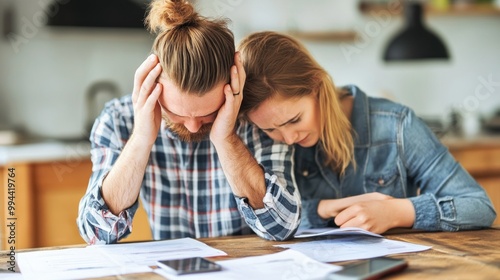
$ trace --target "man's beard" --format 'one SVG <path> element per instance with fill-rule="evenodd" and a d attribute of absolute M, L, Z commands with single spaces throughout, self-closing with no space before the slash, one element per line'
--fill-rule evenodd
<path fill-rule="evenodd" d="M 165 119 L 166 127 L 169 129 L 178 136 L 181 141 L 188 142 L 200 142 L 206 139 L 210 132 L 212 125 L 212 123 L 207 124 L 203 124 L 197 132 L 193 133 L 188 130 L 184 125 L 172 123 L 166 116 L 163 116 L 164 121 Z"/>

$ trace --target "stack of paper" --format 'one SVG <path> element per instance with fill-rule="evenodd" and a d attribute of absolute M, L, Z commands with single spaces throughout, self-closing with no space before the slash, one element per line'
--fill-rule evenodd
<path fill-rule="evenodd" d="M 380 235 L 356 228 L 344 228 L 340 229 L 326 228 L 321 229 L 316 229 L 298 232 L 295 237 L 305 237 L 335 235 L 351 235 L 334 238 L 292 244 L 274 245 L 283 248 L 292 249 L 302 253 L 318 261 L 325 262 L 334 262 L 363 259 L 378 257 L 394 254 L 423 251 L 432 248 L 429 246 L 423 246 L 401 241 L 389 240 Z"/>
<path fill-rule="evenodd" d="M 296 238 L 302 238 L 322 236 L 341 235 L 364 235 L 376 237 L 384 237 L 382 236 L 365 230 L 360 228 L 350 227 L 344 228 L 322 228 L 306 229 L 298 230 L 294 236 Z"/>
<path fill-rule="evenodd" d="M 155 270 L 155 272 L 171 280 L 179 279 L 186 280 L 195 280 L 200 279 L 211 280 L 247 280 L 284 279 L 324 279 L 329 273 L 340 270 L 341 266 L 332 265 L 319 262 L 310 258 L 299 252 L 291 250 L 287 250 L 282 252 L 254 257 L 249 257 L 216 262 L 223 267 L 223 271 L 214 272 L 190 274 L 179 276 L 170 274 L 164 270 L 160 269 Z"/>
<path fill-rule="evenodd" d="M 182 239 L 151 242 L 145 242 L 125 244 L 105 245 L 90 246 L 82 248 L 27 252 L 18 253 L 18 263 L 24 279 L 49 279 L 53 280 L 62 279 L 79 279 L 147 272 L 152 271 L 151 266 L 156 264 L 156 260 L 163 259 L 170 259 L 199 256 L 201 257 L 226 255 L 225 252 L 216 249 L 196 240 L 189 238 Z"/>
<path fill-rule="evenodd" d="M 298 232 L 295 238 L 336 235 L 335 238 L 328 238 L 320 240 L 290 244 L 274 245 L 283 248 L 292 249 L 278 253 L 255 257 L 251 257 L 217 262 L 223 267 L 223 271 L 180 276 L 172 275 L 161 269 L 154 270 L 159 274 L 163 275 L 169 279 L 198 279 L 202 277 L 206 279 L 286 279 L 290 278 L 299 279 L 320 279 L 332 272 L 340 269 L 341 267 L 323 263 L 370 258 L 394 254 L 421 251 L 431 247 L 386 239 L 379 235 L 356 228 L 347 228 L 339 229 L 325 228 Z M 191 238 L 184 239 L 111 245 L 100 245 L 69 249 L 26 252 L 18 254 L 18 264 L 25 279 L 78 279 L 148 272 L 153 270 L 149 266 L 156 266 L 156 261 L 161 260 L 195 257 L 206 257 L 227 255 L 226 253 Z"/>

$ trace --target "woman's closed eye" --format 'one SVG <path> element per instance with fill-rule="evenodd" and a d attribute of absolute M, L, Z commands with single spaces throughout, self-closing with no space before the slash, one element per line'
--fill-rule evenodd
<path fill-rule="evenodd" d="M 286 122 L 285 124 L 281 125 L 282 126 L 286 125 L 291 124 L 299 123 L 301 121 L 301 117 L 297 116 L 297 117 Z M 272 133 L 276 130 L 273 128 L 270 128 L 266 129 L 261 129 L 267 133 Z"/>

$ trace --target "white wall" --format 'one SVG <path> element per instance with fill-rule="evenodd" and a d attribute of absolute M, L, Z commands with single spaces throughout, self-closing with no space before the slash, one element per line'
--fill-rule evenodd
<path fill-rule="evenodd" d="M 382 59 L 384 47 L 390 38 L 404 26 L 403 19 L 388 9 L 384 12 L 362 14 L 357 11 L 356 1 L 330 0 L 301 1 L 297 0 L 276 0 L 272 1 L 260 0 L 247 1 L 243 0 L 220 0 L 213 2 L 202 2 L 202 9 L 212 15 L 220 15 L 228 17 L 232 20 L 232 27 L 238 40 L 250 31 L 269 30 L 285 31 L 291 28 L 297 28 L 297 22 L 318 22 L 318 30 L 324 30 L 325 23 L 341 31 L 346 30 L 348 25 L 363 36 L 353 42 L 304 42 L 315 57 L 332 75 L 337 85 L 356 84 L 370 95 L 388 97 L 411 107 L 422 116 L 440 117 L 446 119 L 452 107 L 456 107 L 460 110 L 486 116 L 491 115 L 495 109 L 500 109 L 500 16 L 453 16 L 449 15 L 427 16 L 426 24 L 445 41 L 452 58 L 448 61 L 435 61 L 387 64 Z M 484 87 L 481 80 L 492 80 L 495 86 Z M 286 3 L 293 3 L 295 7 L 287 8 Z M 318 13 L 308 13 L 312 8 Z"/>
<path fill-rule="evenodd" d="M 86 114 L 85 105 L 85 94 L 91 84 L 100 80 L 109 80 L 117 84 L 123 95 L 131 93 L 134 71 L 149 54 L 153 38 L 144 30 L 54 28 L 46 27 L 43 21 L 47 16 L 40 4 L 48 1 L 30 0 L 28 1 L 15 1 L 16 39 L 0 39 L 1 76 L 0 80 L 2 97 L 8 105 L 8 118 L 11 124 L 23 128 L 36 135 L 61 138 L 76 138 L 84 136 Z"/>
<path fill-rule="evenodd" d="M 6 70 L 6 51 L 5 44 L 3 43 L 5 39 L 4 39 L 0 33 L 0 128 L 4 126 L 8 119 L 6 91 L 5 90 L 5 80 L 1 78 L 5 76 Z M 3 17 L 3 12 L 5 8 L 5 0 L 0 0 L 0 30 L 3 30 L 3 20 L 1 20 Z"/>
<path fill-rule="evenodd" d="M 500 16 L 480 18 L 476 17 L 433 17 L 428 20 L 428 25 L 445 40 L 451 56 L 451 61 L 445 61 L 414 63 L 385 63 L 382 59 L 383 51 L 386 43 L 402 24 L 401 20 L 394 20 L 386 27 L 380 29 L 380 33 L 374 32 L 377 36 L 370 36 L 366 47 L 358 47 L 359 53 L 354 53 L 347 55 L 341 50 L 346 48 L 346 44 L 308 44 L 314 55 L 330 72 L 338 84 L 353 83 L 357 84 L 368 93 L 372 95 L 387 95 L 398 101 L 414 108 L 419 114 L 439 116 L 445 114 L 453 106 L 461 108 L 465 111 L 474 111 L 479 114 L 489 114 L 500 107 Z M 374 17 L 366 17 L 362 23 L 356 25 L 357 30 L 365 30 L 366 26 L 375 22 Z M 492 91 L 481 87 L 481 79 L 497 81 Z M 347 44 L 352 47 L 356 47 L 360 42 Z M 474 94 L 479 89 L 478 99 Z"/>
<path fill-rule="evenodd" d="M 325 13 L 313 18 L 320 22 L 328 22 L 343 29 L 348 25 L 369 36 L 367 41 L 318 43 L 305 42 L 315 57 L 332 75 L 337 84 L 357 84 L 370 95 L 388 96 L 415 109 L 419 115 L 444 117 L 451 106 L 458 105 L 481 114 L 491 114 L 495 108 L 500 107 L 500 85 L 493 86 L 491 93 L 480 87 L 479 99 L 474 96 L 476 89 L 481 86 L 480 78 L 500 82 L 500 16 L 483 17 L 457 16 L 430 17 L 427 24 L 445 39 L 453 59 L 448 62 L 414 63 L 389 65 L 381 60 L 384 43 L 402 23 L 401 18 L 393 16 L 385 21 L 369 16 L 358 16 L 351 1 L 336 2 L 345 7 L 340 12 L 332 7 L 322 8 L 333 0 L 300 1 L 296 0 L 198 0 L 199 9 L 206 15 L 222 15 L 232 18 L 231 26 L 238 41 L 249 32 L 266 29 L 285 30 L 300 23 L 305 11 L 313 7 Z M 35 134 L 51 137 L 78 137 L 82 135 L 85 121 L 84 98 L 86 90 L 94 81 L 106 79 L 116 82 L 123 94 L 130 94 L 133 83 L 133 75 L 137 67 L 149 53 L 153 39 L 146 31 L 128 30 L 114 30 L 52 29 L 39 24 L 38 18 L 43 18 L 43 11 L 38 0 L 17 1 L 0 0 L 0 8 L 9 2 L 16 4 L 16 33 L 27 39 L 16 51 L 10 41 L 0 37 L 0 120 L 7 118 L 12 124 L 24 127 Z M 341 50 L 347 46 L 356 47 L 360 52 L 348 56 Z M 349 13 L 344 21 L 335 21 Z M 288 9 L 287 3 L 294 4 Z"/>

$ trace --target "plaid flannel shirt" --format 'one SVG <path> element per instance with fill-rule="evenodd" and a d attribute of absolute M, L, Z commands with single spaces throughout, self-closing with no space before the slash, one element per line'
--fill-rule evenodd
<path fill-rule="evenodd" d="M 288 146 L 274 142 L 256 127 L 245 122 L 240 122 L 236 131 L 265 172 L 265 178 L 254 178 L 266 183 L 266 194 L 263 200 L 265 207 L 261 209 L 252 209 L 245 199 L 234 196 L 224 174 L 215 149 L 209 139 L 196 143 L 183 142 L 171 131 L 162 126 L 151 151 L 141 188 L 140 197 L 148 216 L 153 238 L 157 240 L 187 237 L 200 238 L 250 233 L 249 227 L 261 237 L 272 240 L 284 240 L 292 237 L 300 222 L 300 197 L 295 185 L 292 168 L 293 152 Z M 109 101 L 95 123 L 90 138 L 92 144 L 91 155 L 93 168 L 87 191 L 80 202 L 77 222 L 81 236 L 90 244 L 105 243 L 114 243 L 130 234 L 134 215 L 139 205 L 138 201 L 129 208 L 116 215 L 110 212 L 102 197 L 101 188 L 104 179 L 113 166 L 132 133 L 134 120 L 131 95 Z"/>

